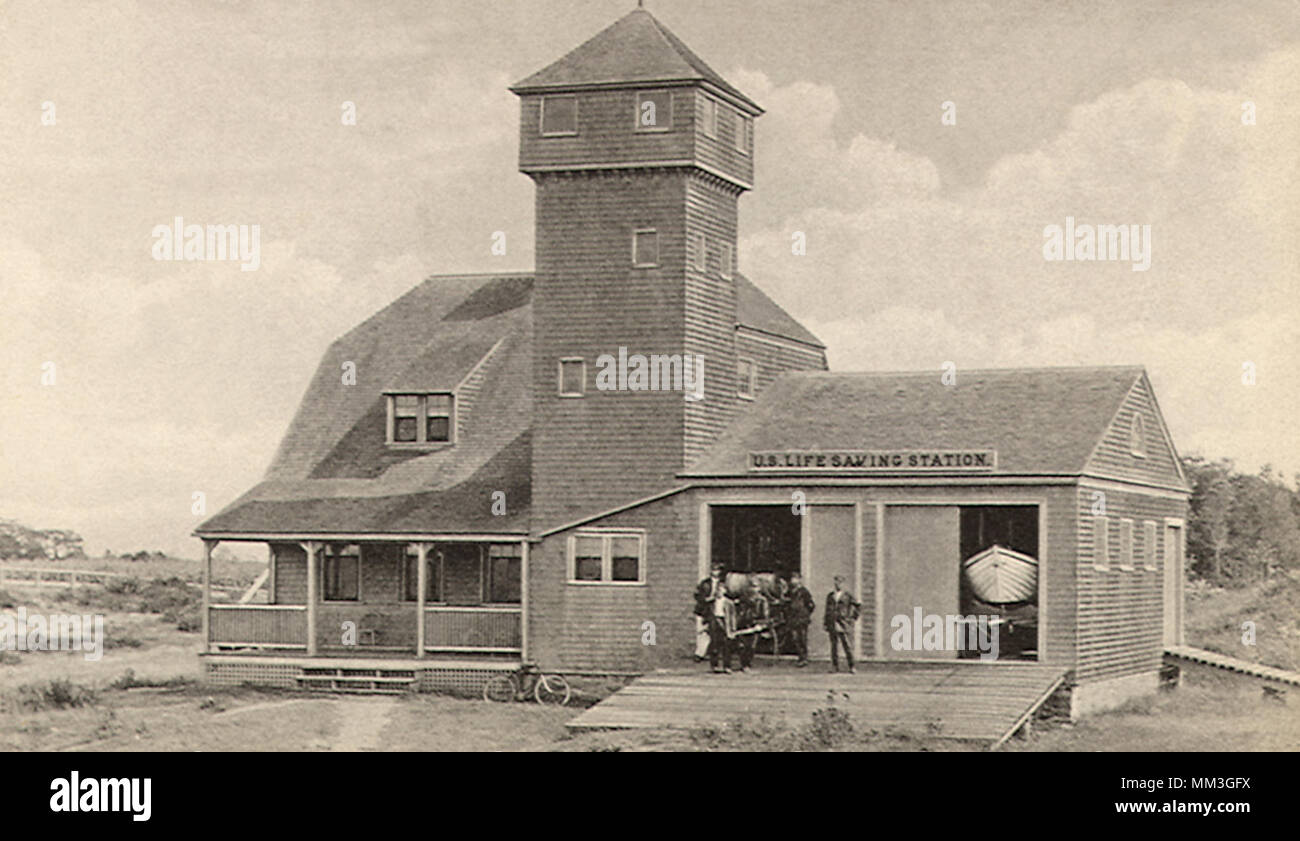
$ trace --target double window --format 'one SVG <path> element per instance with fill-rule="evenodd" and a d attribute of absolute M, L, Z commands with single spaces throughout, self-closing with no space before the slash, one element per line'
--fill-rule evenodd
<path fill-rule="evenodd" d="M 452 395 L 444 393 L 425 394 L 388 394 L 389 413 L 388 442 L 395 444 L 431 444 L 451 443 L 453 435 L 452 413 L 453 405 Z"/>
<path fill-rule="evenodd" d="M 569 579 L 571 583 L 588 583 L 639 584 L 645 582 L 645 534 L 638 530 L 582 530 L 570 537 L 568 543 L 568 557 Z"/>

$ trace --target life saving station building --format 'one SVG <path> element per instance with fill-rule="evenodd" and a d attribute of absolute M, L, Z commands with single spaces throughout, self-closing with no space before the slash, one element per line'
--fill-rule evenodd
<path fill-rule="evenodd" d="M 209 681 L 379 688 L 386 680 L 427 689 L 474 685 L 493 671 L 533 662 L 551 671 L 633 673 L 689 665 L 696 640 L 691 593 L 714 561 L 740 572 L 801 573 L 819 603 L 810 634 L 813 658 L 829 654 L 820 610 L 836 574 L 864 603 L 856 647 L 865 658 L 970 658 L 970 651 L 897 649 L 891 642 L 893 617 L 988 613 L 973 592 L 963 562 L 996 544 L 1037 562 L 1019 604 L 996 609 L 1003 621 L 1002 660 L 1033 660 L 1071 670 L 1080 710 L 1155 688 L 1164 644 L 1181 637 L 1181 575 L 1188 487 L 1145 371 L 1138 367 L 960 371 L 945 385 L 938 370 L 913 373 L 828 373 L 823 344 L 762 292 L 737 266 L 738 202 L 754 181 L 754 122 L 764 112 L 641 8 L 511 89 L 521 99 L 519 167 L 536 185 L 536 269 L 528 274 L 433 276 L 335 341 L 325 355 L 263 481 L 195 531 L 205 541 L 205 580 L 219 541 L 265 542 L 270 552 L 266 603 L 205 604 L 203 671 Z M 636 357 L 654 354 L 656 391 L 640 380 Z M 631 375 L 610 389 L 609 358 Z M 356 384 L 342 383 L 346 362 L 355 364 Z"/>

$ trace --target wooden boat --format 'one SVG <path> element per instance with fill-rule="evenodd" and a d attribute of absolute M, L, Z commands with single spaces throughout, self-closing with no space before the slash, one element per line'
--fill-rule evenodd
<path fill-rule="evenodd" d="M 969 584 L 978 598 L 991 604 L 1009 604 L 1027 601 L 1036 597 L 1038 562 L 1035 558 L 996 544 L 975 554 L 962 563 Z"/>

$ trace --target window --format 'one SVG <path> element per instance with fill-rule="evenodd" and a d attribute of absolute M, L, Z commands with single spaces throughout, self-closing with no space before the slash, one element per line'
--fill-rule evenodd
<path fill-rule="evenodd" d="M 1139 458 L 1146 458 L 1144 419 L 1142 415 L 1135 413 L 1131 422 L 1130 431 L 1130 450 L 1132 455 Z"/>
<path fill-rule="evenodd" d="M 737 376 L 738 380 L 737 393 L 741 398 L 753 399 L 755 395 L 757 374 L 757 367 L 755 361 L 749 358 L 742 357 L 737 360 Z"/>
<path fill-rule="evenodd" d="M 646 132 L 666 132 L 672 129 L 672 98 L 671 91 L 663 90 L 662 91 L 638 92 L 636 99 L 636 130 Z"/>
<path fill-rule="evenodd" d="M 640 584 L 645 582 L 644 554 L 645 548 L 644 534 L 638 530 L 623 531 L 588 531 L 580 532 L 569 539 L 570 581 L 574 583 L 595 583 Z"/>
<path fill-rule="evenodd" d="M 749 148 L 749 136 L 752 129 L 752 120 L 742 114 L 738 114 L 736 124 L 735 143 L 737 150 L 743 154 L 748 154 Z"/>
<path fill-rule="evenodd" d="M 418 553 L 415 547 L 407 545 L 403 559 L 402 596 L 403 601 L 418 601 Z M 427 573 L 425 601 L 430 602 L 441 602 L 441 584 L 436 554 L 431 546 L 426 557 Z"/>
<path fill-rule="evenodd" d="M 658 238 L 657 231 L 653 229 L 642 229 L 634 232 L 633 253 L 633 262 L 635 267 L 654 267 L 658 265 Z"/>
<path fill-rule="evenodd" d="M 1100 570 L 1105 570 L 1109 568 L 1108 520 L 1107 516 L 1095 516 L 1092 518 L 1093 524 L 1093 561 L 1094 567 Z"/>
<path fill-rule="evenodd" d="M 694 266 L 696 270 L 702 273 L 707 271 L 707 257 L 708 241 L 706 236 L 702 234 L 696 238 L 695 243 Z"/>
<path fill-rule="evenodd" d="M 389 394 L 389 443 L 423 445 L 450 443 L 453 437 L 453 398 L 449 393 L 433 394 Z"/>
<path fill-rule="evenodd" d="M 1133 519 L 1120 519 L 1120 558 L 1119 565 L 1120 569 L 1129 571 L 1133 570 L 1134 554 L 1134 548 Z"/>
<path fill-rule="evenodd" d="M 323 597 L 325 601 L 358 601 L 360 597 L 360 551 L 358 545 L 326 544 L 323 565 Z"/>
<path fill-rule="evenodd" d="M 585 361 L 581 358 L 562 358 L 559 363 L 559 395 L 563 397 L 581 397 L 585 395 Z"/>
<path fill-rule="evenodd" d="M 733 249 L 730 242 L 724 242 L 721 246 L 719 269 L 719 275 L 724 279 L 731 279 L 733 272 Z"/>
<path fill-rule="evenodd" d="M 577 97 L 572 95 L 543 96 L 541 104 L 541 135 L 546 136 L 569 136 L 577 134 Z"/>
<path fill-rule="evenodd" d="M 703 126 L 703 133 L 708 137 L 716 140 L 718 137 L 718 128 L 720 103 L 716 100 L 703 94 L 704 107 Z"/>
<path fill-rule="evenodd" d="M 522 547 L 518 544 L 492 544 L 489 549 L 488 560 L 488 601 L 492 603 L 521 604 L 522 556 Z"/>
<path fill-rule="evenodd" d="M 1144 521 L 1142 550 L 1143 566 L 1147 571 L 1157 571 L 1157 556 L 1156 552 L 1157 526 L 1154 521 Z"/>

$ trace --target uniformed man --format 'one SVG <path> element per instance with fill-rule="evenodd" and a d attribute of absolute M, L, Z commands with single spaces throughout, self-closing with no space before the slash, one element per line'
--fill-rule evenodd
<path fill-rule="evenodd" d="M 753 661 L 756 643 L 761 629 L 769 628 L 771 621 L 771 613 L 769 601 L 762 592 L 757 578 L 751 578 L 750 584 L 738 606 L 738 630 L 749 632 L 740 636 L 740 663 L 742 672 L 750 672 Z"/>
<path fill-rule="evenodd" d="M 785 603 L 785 620 L 790 638 L 794 644 L 798 658 L 797 666 L 804 667 L 808 665 L 808 629 L 815 606 L 815 600 L 811 593 L 803 584 L 801 574 L 795 571 L 791 576 Z"/>
<path fill-rule="evenodd" d="M 824 625 L 830 637 L 833 672 L 839 672 L 838 646 L 843 646 L 849 673 L 855 673 L 851 639 L 854 627 L 859 615 L 860 603 L 854 598 L 853 594 L 842 587 L 843 577 L 837 574 L 833 580 L 834 589 L 827 596 L 825 608 Z"/>

